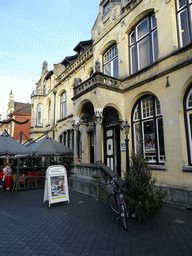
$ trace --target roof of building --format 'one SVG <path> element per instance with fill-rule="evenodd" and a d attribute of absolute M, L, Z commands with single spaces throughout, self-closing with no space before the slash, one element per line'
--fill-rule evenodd
<path fill-rule="evenodd" d="M 84 41 L 80 41 L 73 50 L 79 53 L 81 50 L 85 50 L 85 48 L 83 47 L 87 46 L 92 45 L 92 39 Z"/>
<path fill-rule="evenodd" d="M 30 115 L 31 113 L 31 104 L 28 103 L 14 102 L 14 113 L 17 114 L 15 113 L 19 114 L 23 114 Z"/>
<path fill-rule="evenodd" d="M 46 75 L 44 79 L 47 80 L 48 80 L 50 76 L 54 73 L 52 69 L 51 71 L 49 71 Z"/>
<path fill-rule="evenodd" d="M 77 53 L 76 55 L 70 56 L 65 57 L 65 59 L 60 63 L 64 65 L 65 65 L 69 64 L 78 57 Z"/>

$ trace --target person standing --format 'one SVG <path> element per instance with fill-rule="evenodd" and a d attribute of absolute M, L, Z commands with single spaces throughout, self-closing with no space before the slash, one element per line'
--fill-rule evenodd
<path fill-rule="evenodd" d="M 12 178 L 11 173 L 12 171 L 8 163 L 3 169 L 4 177 L 4 179 L 6 190 L 10 190 L 11 184 L 11 180 Z"/>

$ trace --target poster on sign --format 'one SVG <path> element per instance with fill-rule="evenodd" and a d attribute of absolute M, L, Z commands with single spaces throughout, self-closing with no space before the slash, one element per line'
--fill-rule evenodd
<path fill-rule="evenodd" d="M 67 201 L 69 203 L 68 183 L 67 178 L 67 173 L 65 167 L 60 165 L 54 165 L 56 166 L 51 166 L 47 169 L 46 174 L 45 181 L 44 198 L 43 203 L 48 200 L 49 202 L 49 208 L 51 204 L 59 202 L 63 202 Z"/>

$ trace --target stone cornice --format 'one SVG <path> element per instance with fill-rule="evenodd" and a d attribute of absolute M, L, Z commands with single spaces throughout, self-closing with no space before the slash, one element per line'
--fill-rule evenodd
<path fill-rule="evenodd" d="M 55 81 L 56 81 L 55 87 L 59 86 L 61 83 L 77 70 L 93 56 L 93 47 L 91 46 L 76 59 L 74 60 L 68 68 L 57 77 Z"/>

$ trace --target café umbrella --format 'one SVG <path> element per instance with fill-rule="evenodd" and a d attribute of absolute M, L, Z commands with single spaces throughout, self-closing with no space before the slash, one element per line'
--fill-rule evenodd
<path fill-rule="evenodd" d="M 27 148 L 21 144 L 13 138 L 8 135 L 9 134 L 3 133 L 0 136 L 0 154 L 1 156 L 8 155 L 28 154 L 32 153 L 30 152 L 32 151 L 28 148 Z"/>
<path fill-rule="evenodd" d="M 45 135 L 47 136 L 38 141 L 33 143 L 30 145 L 29 145 L 25 147 L 31 150 L 32 154 L 45 156 L 46 155 L 67 155 L 73 153 L 73 150 L 64 145 L 57 141 L 51 138 L 47 135 Z"/>

